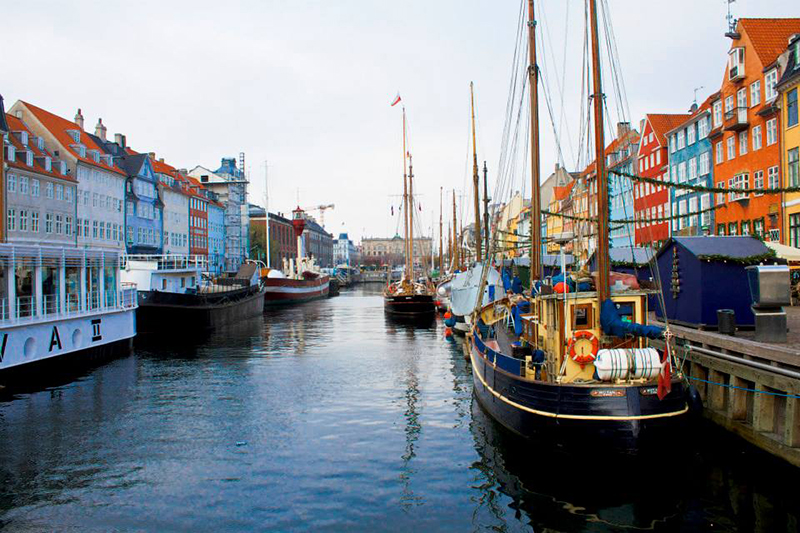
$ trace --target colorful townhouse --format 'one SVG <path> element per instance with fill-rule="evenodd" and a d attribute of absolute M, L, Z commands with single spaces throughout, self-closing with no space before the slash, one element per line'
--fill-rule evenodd
<path fill-rule="evenodd" d="M 46 147 L 43 138 L 33 135 L 22 120 L 8 113 L 4 118 L 8 128 L 4 141 L 4 154 L 8 169 L 5 177 L 6 233 L 7 242 L 32 245 L 38 244 L 68 246 L 76 246 L 76 204 L 77 182 L 74 177 L 68 174 L 66 163 L 53 157 Z"/>
<path fill-rule="evenodd" d="M 779 91 L 781 135 L 781 159 L 784 179 L 782 183 L 785 187 L 800 187 L 800 127 L 798 113 L 798 92 L 800 92 L 800 32 L 790 40 L 787 50 L 782 54 L 785 62 L 785 70 L 776 87 Z M 784 243 L 794 247 L 800 247 L 800 193 L 785 193 L 784 198 L 784 216 L 783 225 L 787 236 L 783 239 Z"/>
<path fill-rule="evenodd" d="M 18 101 L 10 108 L 10 114 L 20 119 L 33 134 L 44 139 L 44 143 L 53 157 L 65 162 L 67 167 L 67 174 L 77 179 L 77 192 L 76 229 L 78 246 L 118 250 L 123 249 L 125 234 L 124 206 L 126 173 L 116 166 L 112 155 L 104 152 L 84 130 L 84 118 L 79 108 L 73 122 L 26 102 Z M 52 183 L 53 187 L 46 187 L 42 194 L 45 199 L 63 200 L 58 194 L 66 194 Z"/>
<path fill-rule="evenodd" d="M 669 177 L 671 182 L 714 187 L 713 172 L 714 168 L 712 142 L 708 139 L 711 128 L 711 104 L 719 97 L 715 94 L 706 99 L 699 107 L 693 104 L 691 115 L 666 134 L 669 140 Z M 671 216 L 678 217 L 671 220 L 671 235 L 693 236 L 706 235 L 713 235 L 715 230 L 714 211 L 709 211 L 714 205 L 715 196 L 710 193 L 673 188 L 668 191 Z"/>
<path fill-rule="evenodd" d="M 670 213 L 670 189 L 665 185 L 669 180 L 669 154 L 667 136 L 668 132 L 687 120 L 690 114 L 647 114 L 642 121 L 642 133 L 637 150 L 638 164 L 638 175 L 655 180 L 659 183 L 641 182 L 633 182 L 633 203 L 636 216 L 634 245 L 638 247 L 643 246 L 658 247 L 670 237 L 670 222 L 662 219 Z M 680 135 L 684 143 L 694 148 L 699 145 L 699 138 L 695 124 L 685 126 Z M 698 160 L 689 161 L 689 176 L 698 177 Z"/>
<path fill-rule="evenodd" d="M 216 200 L 208 202 L 208 258 L 209 270 L 212 274 L 219 275 L 224 271 L 225 245 L 225 237 L 224 206 Z"/>
<path fill-rule="evenodd" d="M 616 171 L 630 175 L 634 174 L 637 155 L 637 147 L 639 143 L 639 133 L 626 122 L 617 123 L 617 136 L 609 145 L 604 152 L 609 173 L 608 180 L 609 188 L 610 220 L 620 220 L 633 221 L 635 217 L 633 191 L 633 182 L 628 177 L 617 175 L 610 171 Z M 610 246 L 615 248 L 626 247 L 631 247 L 635 245 L 634 224 L 630 223 L 610 223 Z"/>
<path fill-rule="evenodd" d="M 208 256 L 208 246 L 207 242 L 208 234 L 208 200 L 202 193 L 202 186 L 190 176 L 183 176 L 188 186 L 189 202 L 189 247 L 191 255 Z"/>
<path fill-rule="evenodd" d="M 781 184 L 778 94 L 776 86 L 782 70 L 777 60 L 785 49 L 791 35 L 800 32 L 800 19 L 739 19 L 734 30 L 726 34 L 732 41 L 720 91 L 711 103 L 712 115 L 712 129 L 708 137 L 713 145 L 714 159 L 713 179 L 717 186 L 728 188 L 730 192 L 717 194 L 715 220 L 718 235 L 733 235 L 756 234 L 767 240 L 778 242 L 782 240 L 781 194 L 759 193 L 748 194 L 734 192 L 741 188 L 777 189 Z"/>
<path fill-rule="evenodd" d="M 159 196 L 163 204 L 162 224 L 163 242 L 163 253 L 169 255 L 189 255 L 189 196 L 185 189 L 184 181 L 178 178 L 178 170 L 164 162 L 164 160 L 151 157 L 151 163 L 158 181 L 157 187 Z"/>
<path fill-rule="evenodd" d="M 0 134 L 3 138 L 3 146 L 0 150 L 0 191 L 5 191 L 5 141 L 8 130 L 8 126 L 6 122 L 6 117 L 3 97 L 0 94 Z M 5 242 L 6 238 L 5 229 L 5 217 L 1 215 L 5 212 L 5 195 L 0 193 L 0 242 Z M 7 299 L 3 287 L 0 285 L 0 298 Z"/>

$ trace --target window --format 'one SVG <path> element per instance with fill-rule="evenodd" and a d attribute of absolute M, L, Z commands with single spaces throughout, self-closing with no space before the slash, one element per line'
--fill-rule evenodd
<path fill-rule="evenodd" d="M 669 141 L 670 147 L 670 153 L 674 153 L 676 150 L 676 139 L 674 133 L 671 137 L 670 135 L 670 143 Z"/>
<path fill-rule="evenodd" d="M 759 170 L 754 172 L 754 180 L 753 184 L 754 188 L 759 189 L 765 188 L 764 187 L 764 174 L 763 170 Z"/>
<path fill-rule="evenodd" d="M 45 222 L 45 232 L 49 234 L 53 232 L 53 217 L 52 213 L 46 213 Z"/>
<path fill-rule="evenodd" d="M 704 176 L 710 173 L 710 152 L 706 151 L 701 154 L 699 160 L 700 158 L 699 165 L 699 175 Z"/>
<path fill-rule="evenodd" d="M 691 180 L 696 179 L 698 174 L 697 173 L 697 158 L 693 158 L 689 160 L 689 174 L 688 178 Z"/>
<path fill-rule="evenodd" d="M 58 234 L 62 234 L 63 230 L 63 217 L 60 213 L 55 216 L 55 233 Z"/>
<path fill-rule="evenodd" d="M 789 216 L 789 242 L 790 246 L 795 247 L 800 246 L 800 213 L 796 213 Z"/>
<path fill-rule="evenodd" d="M 687 145 L 693 145 L 696 139 L 696 134 L 695 125 L 691 124 L 686 130 L 687 141 Z"/>
<path fill-rule="evenodd" d="M 129 216 L 134 216 L 134 203 L 130 201 L 129 201 L 127 202 L 126 203 L 126 214 Z"/>
<path fill-rule="evenodd" d="M 734 159 L 735 155 L 735 140 L 734 136 L 731 136 L 727 138 L 727 159 L 730 160 Z"/>
<path fill-rule="evenodd" d="M 757 219 L 753 221 L 753 230 L 755 235 L 762 237 L 764 236 L 764 220 L 762 217 L 761 219 Z"/>
<path fill-rule="evenodd" d="M 789 186 L 793 187 L 800 186 L 800 158 L 799 147 L 794 148 L 789 150 L 787 157 L 787 169 Z"/>
<path fill-rule="evenodd" d="M 746 88 L 742 87 L 737 92 L 737 109 L 743 110 L 747 108 L 747 92 Z"/>
<path fill-rule="evenodd" d="M 710 193 L 703 193 L 700 198 L 700 210 L 703 211 L 701 215 L 701 225 L 705 227 L 709 226 L 711 222 L 711 212 L 707 210 L 710 209 L 710 200 L 711 198 Z"/>
<path fill-rule="evenodd" d="M 698 134 L 698 139 L 704 139 L 708 136 L 709 128 L 709 117 L 703 117 L 697 122 Z"/>
<path fill-rule="evenodd" d="M 748 146 L 747 131 L 743 131 L 739 133 L 739 155 L 743 155 L 747 154 Z"/>
<path fill-rule="evenodd" d="M 7 192 L 16 192 L 16 175 L 10 174 L 7 177 Z"/>
<path fill-rule="evenodd" d="M 29 190 L 29 178 L 24 176 L 20 176 L 19 181 L 19 190 L 20 194 L 27 195 Z"/>
<path fill-rule="evenodd" d="M 716 144 L 716 164 L 720 164 L 724 161 L 723 154 L 723 146 L 722 142 L 720 142 Z"/>
<path fill-rule="evenodd" d="M 655 154 L 655 161 L 657 165 L 659 165 L 661 164 L 661 160 L 660 153 L 661 153 L 660 148 Z"/>
<path fill-rule="evenodd" d="M 762 142 L 761 125 L 753 127 L 752 134 L 752 139 L 753 151 L 759 150 L 762 146 Z"/>
<path fill-rule="evenodd" d="M 134 244 L 134 238 L 133 229 L 131 226 L 127 226 L 126 229 L 126 241 L 129 246 Z"/>
<path fill-rule="evenodd" d="M 729 179 L 728 186 L 729 190 L 741 189 L 745 189 L 749 188 L 749 174 L 743 173 L 735 176 Z M 744 193 L 729 192 L 728 197 L 729 201 L 734 201 L 747 198 L 748 194 Z"/>
<path fill-rule="evenodd" d="M 722 122 L 722 105 L 721 101 L 716 101 L 713 105 L 713 119 L 714 127 L 716 128 L 720 126 Z"/>
<path fill-rule="evenodd" d="M 40 188 L 40 184 L 39 180 L 35 178 L 31 180 L 31 196 L 35 197 L 39 197 Z"/>
<path fill-rule="evenodd" d="M 46 196 L 49 200 L 54 198 L 54 188 L 53 183 L 48 182 L 46 185 Z"/>
<path fill-rule="evenodd" d="M 97 193 L 93 193 L 92 198 L 92 206 L 94 207 L 98 207 L 99 194 Z"/>
<path fill-rule="evenodd" d="M 726 97 L 724 103 L 725 101 L 725 110 L 726 114 L 733 110 L 734 104 L 734 99 L 733 95 L 729 95 L 731 96 Z"/>
<path fill-rule="evenodd" d="M 97 239 L 98 237 L 98 221 L 94 220 L 93 222 L 92 220 L 92 234 L 94 239 Z"/>
<path fill-rule="evenodd" d="M 39 233 L 39 213 L 37 212 L 32 212 L 31 215 L 31 231 L 35 233 Z"/>
<path fill-rule="evenodd" d="M 750 94 L 751 106 L 755 107 L 756 105 L 760 104 L 761 96 L 761 84 L 760 80 L 757 80 L 750 85 Z"/>
<path fill-rule="evenodd" d="M 685 132 L 684 130 L 680 130 L 677 134 L 677 149 L 681 149 L 685 148 Z"/>
<path fill-rule="evenodd" d="M 59 184 L 58 184 L 55 189 L 56 195 L 55 194 L 56 200 L 64 201 L 64 189 L 63 185 Z"/>
<path fill-rule="evenodd" d="M 729 78 L 730 80 L 741 78 L 744 74 L 745 63 L 744 62 L 744 55 L 745 51 L 744 47 L 738 47 L 732 49 L 729 53 Z"/>
<path fill-rule="evenodd" d="M 724 236 L 725 234 L 725 225 L 723 224 L 718 224 L 717 227 L 717 235 Z"/>
<path fill-rule="evenodd" d="M 72 202 L 73 193 L 73 189 L 70 187 L 66 187 L 64 193 L 64 197 L 65 201 L 70 202 Z"/>
<path fill-rule="evenodd" d="M 741 234 L 746 236 L 750 234 L 750 222 L 749 220 L 745 220 L 741 222 Z"/>
<path fill-rule="evenodd" d="M 776 189 L 780 187 L 779 176 L 779 166 L 773 166 L 768 169 L 768 188 Z"/>
<path fill-rule="evenodd" d="M 106 225 L 104 221 L 100 221 L 102 222 L 99 222 L 99 238 L 102 239 L 106 239 L 106 233 L 105 228 L 106 230 Z"/>
<path fill-rule="evenodd" d="M 8 212 L 7 222 L 8 230 L 12 231 L 16 230 L 16 210 L 14 209 L 9 209 Z"/>
<path fill-rule="evenodd" d="M 773 118 L 767 122 L 767 143 L 766 141 L 767 146 L 777 143 L 777 119 Z"/>
<path fill-rule="evenodd" d="M 73 233 L 72 220 L 73 220 L 71 216 L 66 216 L 65 219 L 65 234 L 70 237 Z"/>
<path fill-rule="evenodd" d="M 786 97 L 787 101 L 787 127 L 792 127 L 798 124 L 798 107 L 797 88 L 794 88 L 788 92 Z"/>
<path fill-rule="evenodd" d="M 728 235 L 734 236 L 738 234 L 738 222 L 732 222 L 728 223 Z"/>
<path fill-rule="evenodd" d="M 773 68 L 766 74 L 765 79 L 765 101 L 769 102 L 770 101 L 777 97 L 777 92 L 776 88 L 777 80 L 777 69 Z"/>
<path fill-rule="evenodd" d="M 27 231 L 28 229 L 28 214 L 27 210 L 20 210 L 19 213 L 19 230 L 22 231 Z"/>
<path fill-rule="evenodd" d="M 687 164 L 684 160 L 684 162 L 681 162 L 678 166 L 678 182 L 683 184 L 686 180 L 687 174 Z"/>

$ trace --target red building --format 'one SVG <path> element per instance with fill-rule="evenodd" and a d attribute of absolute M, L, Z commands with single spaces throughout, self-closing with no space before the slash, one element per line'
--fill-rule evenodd
<path fill-rule="evenodd" d="M 208 256 L 208 205 L 209 199 L 204 195 L 205 190 L 202 184 L 198 181 L 190 176 L 183 175 L 181 176 L 187 185 L 187 192 L 189 196 L 189 253 L 192 255 Z"/>
<path fill-rule="evenodd" d="M 665 134 L 688 119 L 691 114 L 647 114 L 642 125 L 642 133 L 638 149 L 638 175 L 664 182 L 669 182 L 668 143 Z M 635 234 L 634 242 L 636 246 L 652 245 L 657 246 L 667 240 L 670 234 L 669 222 L 656 220 L 669 216 L 670 194 L 668 188 L 663 185 L 647 183 L 635 183 L 634 188 L 634 210 L 636 215 Z"/>

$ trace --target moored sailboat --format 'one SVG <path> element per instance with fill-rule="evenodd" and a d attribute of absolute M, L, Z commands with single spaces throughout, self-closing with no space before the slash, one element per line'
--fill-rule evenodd
<path fill-rule="evenodd" d="M 530 236 L 531 296 L 513 295 L 484 306 L 473 316 L 473 325 L 468 340 L 476 397 L 493 418 L 519 435 L 546 439 L 568 448 L 604 450 L 633 454 L 672 441 L 688 418 L 691 404 L 690 389 L 682 372 L 671 373 L 670 335 L 647 323 L 649 292 L 610 286 L 608 188 L 604 154 L 603 101 L 600 75 L 596 0 L 589 1 L 593 65 L 595 146 L 597 171 L 597 242 L 598 271 L 594 280 L 585 273 L 565 276 L 562 287 L 567 287 L 574 276 L 579 282 L 572 290 L 557 291 L 555 286 L 542 280 L 539 183 L 538 105 L 534 5 L 528 0 L 528 20 L 530 48 L 531 147 L 532 211 Z M 660 354 L 648 341 L 665 337 L 666 353 Z M 573 237 L 565 235 L 564 244 Z"/>
<path fill-rule="evenodd" d="M 414 274 L 413 220 L 413 165 L 411 158 L 406 149 L 406 121 L 405 108 L 403 107 L 403 182 L 404 189 L 403 198 L 403 206 L 405 241 L 405 266 L 402 277 L 399 281 L 393 283 L 389 282 L 384 292 L 384 308 L 386 313 L 399 317 L 416 318 L 429 318 L 435 314 L 436 308 L 434 299 L 435 289 L 430 280 L 420 281 L 416 280 Z M 408 172 L 406 165 L 408 161 Z"/>

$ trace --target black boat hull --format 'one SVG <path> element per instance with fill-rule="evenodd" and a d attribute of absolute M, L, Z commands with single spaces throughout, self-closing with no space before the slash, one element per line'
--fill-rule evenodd
<path fill-rule="evenodd" d="M 475 394 L 484 409 L 503 426 L 517 434 L 568 449 L 592 451 L 605 450 L 617 454 L 636 455 L 670 446 L 683 436 L 689 422 L 689 406 L 685 382 L 673 379 L 671 392 L 661 401 L 657 398 L 655 385 L 630 386 L 600 385 L 562 385 L 525 379 L 503 369 L 478 350 L 475 343 L 470 339 L 470 352 Z"/>
<path fill-rule="evenodd" d="M 416 294 L 411 296 L 406 295 L 388 296 L 384 296 L 384 308 L 387 313 L 398 316 L 419 316 L 434 315 L 436 310 L 435 303 L 432 295 L 428 294 Z"/>
<path fill-rule="evenodd" d="M 226 298 L 214 293 L 209 299 L 197 294 L 194 299 L 189 297 L 195 295 L 169 295 L 165 293 L 150 293 L 149 297 L 141 299 L 137 311 L 137 332 L 142 333 L 150 333 L 168 331 L 199 329 L 213 329 L 253 317 L 260 316 L 263 312 L 265 294 L 262 288 L 254 287 L 230 292 Z"/>

